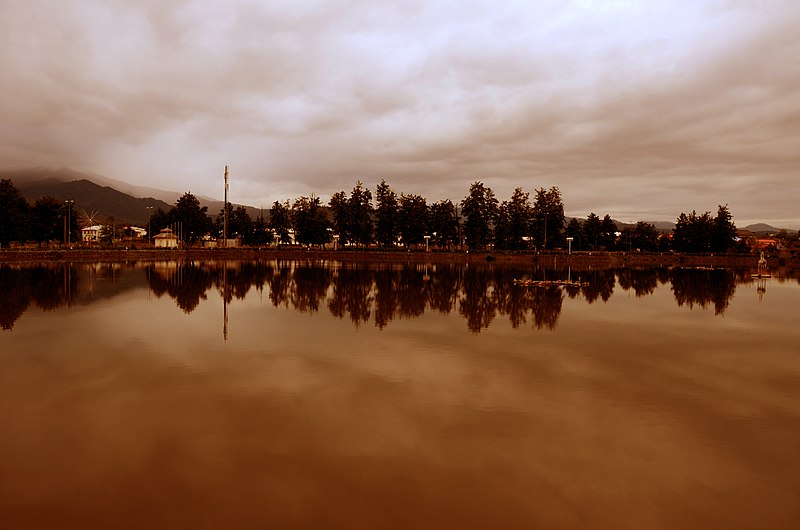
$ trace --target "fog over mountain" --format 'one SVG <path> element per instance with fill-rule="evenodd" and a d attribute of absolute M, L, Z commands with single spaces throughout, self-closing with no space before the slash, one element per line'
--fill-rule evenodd
<path fill-rule="evenodd" d="M 326 201 L 336 190 L 350 190 L 359 178 L 372 190 L 383 178 L 399 192 L 460 200 L 475 179 L 490 185 L 502 201 L 516 188 L 560 187 L 568 215 L 584 217 L 591 211 L 625 221 L 674 220 L 681 211 L 715 211 L 718 204 L 728 204 L 739 225 L 760 222 L 800 229 L 800 169 L 800 3 L 793 0 L 652 0 L 491 2 L 487 0 L 386 2 L 365 0 L 272 2 L 189 0 L 165 3 L 152 0 L 76 1 L 8 0 L 0 4 L 0 168 L 63 167 L 110 177 L 135 187 L 184 191 L 221 200 L 223 166 L 231 165 L 231 200 L 257 207 L 315 192 Z"/>

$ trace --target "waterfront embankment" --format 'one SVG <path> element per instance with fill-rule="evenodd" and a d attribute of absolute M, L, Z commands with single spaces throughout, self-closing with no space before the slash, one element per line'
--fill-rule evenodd
<path fill-rule="evenodd" d="M 0 250 L 0 262 L 108 262 L 196 260 L 298 260 L 398 262 L 457 263 L 495 262 L 509 264 L 529 265 L 536 264 L 547 267 L 669 267 L 755 267 L 759 257 L 754 255 L 728 255 L 660 253 L 596 252 L 574 252 L 570 254 L 563 252 L 493 252 L 481 251 L 445 252 L 361 250 L 326 250 L 271 248 L 247 248 L 207 249 L 201 248 L 179 249 L 127 249 L 121 248 L 99 249 L 10 249 Z M 768 257 L 768 266 L 800 265 L 800 258 Z"/>

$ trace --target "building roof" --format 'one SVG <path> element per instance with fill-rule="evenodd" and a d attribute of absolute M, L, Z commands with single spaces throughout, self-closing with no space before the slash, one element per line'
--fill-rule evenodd
<path fill-rule="evenodd" d="M 178 239 L 171 229 L 167 228 L 165 228 L 160 231 L 161 232 L 153 237 L 156 239 Z"/>

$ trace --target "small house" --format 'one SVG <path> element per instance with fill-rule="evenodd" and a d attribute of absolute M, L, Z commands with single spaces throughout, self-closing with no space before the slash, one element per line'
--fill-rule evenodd
<path fill-rule="evenodd" d="M 156 248 L 178 248 L 178 238 L 170 228 L 164 228 L 158 234 L 153 237 L 154 244 Z"/>

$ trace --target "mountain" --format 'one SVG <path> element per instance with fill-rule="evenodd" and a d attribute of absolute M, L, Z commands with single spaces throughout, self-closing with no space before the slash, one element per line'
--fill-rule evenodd
<path fill-rule="evenodd" d="M 172 208 L 183 193 L 131 185 L 117 180 L 93 173 L 84 173 L 65 168 L 30 168 L 20 170 L 0 171 L 0 178 L 10 179 L 23 195 L 31 202 L 42 196 L 52 196 L 62 200 L 75 200 L 74 211 L 79 212 L 84 209 L 88 214 L 97 213 L 97 220 L 102 221 L 111 216 L 118 222 L 136 224 L 142 226 L 146 223 L 149 215 L 148 206 L 168 211 Z M 208 215 L 214 220 L 222 209 L 224 202 L 201 196 L 196 196 L 202 206 L 208 206 Z M 261 214 L 260 209 L 246 206 L 249 215 L 254 219 Z"/>
<path fill-rule="evenodd" d="M 772 234 L 777 233 L 780 229 L 764 223 L 757 223 L 755 224 L 747 225 L 742 229 L 750 231 L 757 234 Z"/>
<path fill-rule="evenodd" d="M 52 196 L 62 200 L 74 200 L 73 211 L 78 212 L 84 211 L 88 214 L 98 214 L 94 218 L 98 221 L 103 221 L 109 217 L 113 217 L 118 223 L 129 223 L 141 226 L 147 223 L 149 213 L 148 206 L 167 211 L 173 206 L 161 200 L 151 198 L 136 198 L 107 186 L 101 186 L 85 179 L 63 182 L 52 179 L 46 179 L 18 183 L 14 181 L 15 185 L 30 203 L 43 196 Z"/>

